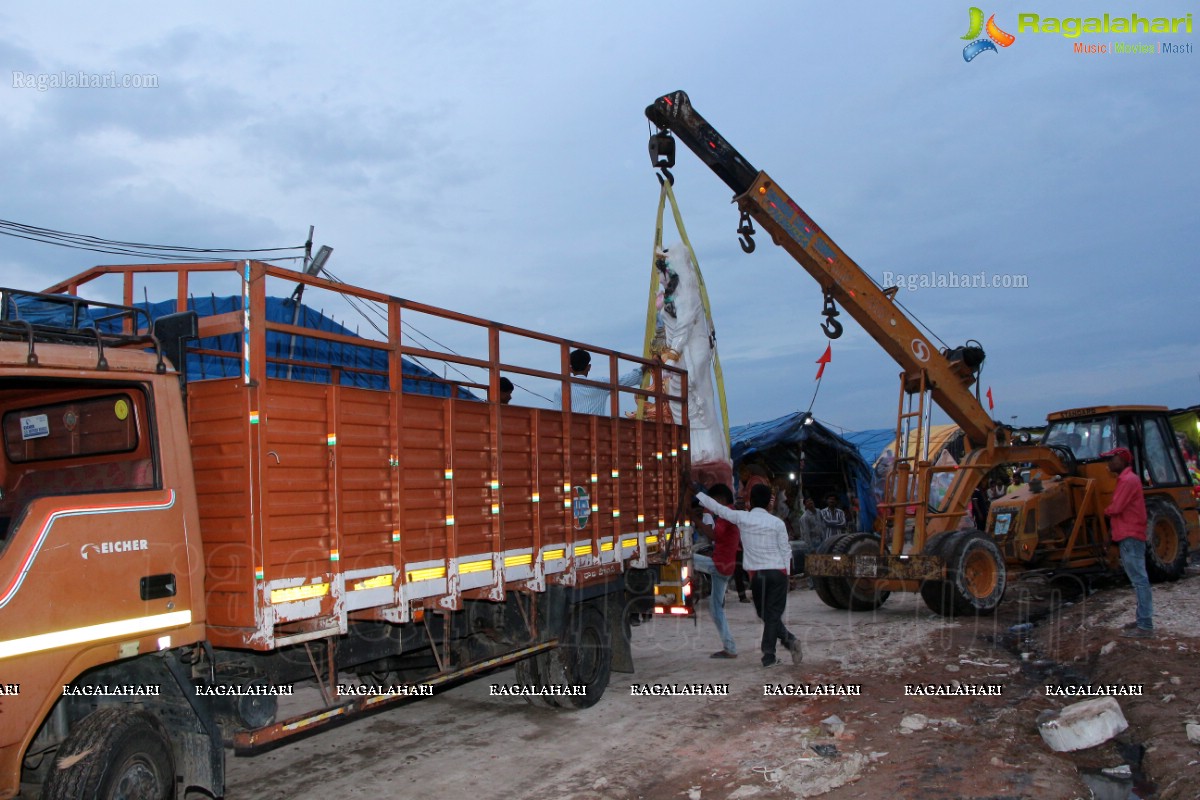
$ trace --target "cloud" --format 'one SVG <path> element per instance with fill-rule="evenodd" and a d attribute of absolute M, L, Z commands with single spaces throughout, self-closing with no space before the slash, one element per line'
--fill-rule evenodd
<path fill-rule="evenodd" d="M 974 337 L 989 349 L 983 380 L 1022 421 L 1098 396 L 1182 405 L 1196 402 L 1193 292 L 1198 264 L 1188 226 L 1200 210 L 1187 160 L 1200 114 L 1200 86 L 1182 59 L 1084 61 L 1055 37 L 1021 37 L 1007 52 L 961 61 L 962 10 L 926 6 L 877 11 L 871 23 L 905 46 L 865 49 L 849 34 L 862 29 L 862 11 L 854 7 L 768 4 L 749 13 L 739 7 L 674 3 L 655 11 L 672 24 L 650 24 L 642 7 L 585 8 L 512 0 L 482 7 L 293 8 L 284 4 L 173 6 L 148 15 L 109 7 L 5 8 L 0 68 L 155 73 L 157 90 L 5 91 L 3 218 L 103 236 L 204 246 L 270 246 L 298 243 L 315 223 L 318 242 L 335 246 L 331 268 L 344 279 L 379 290 L 593 343 L 637 351 L 641 347 L 657 186 L 648 164 L 642 109 L 660 93 L 683 87 L 703 114 L 757 167 L 768 171 L 869 274 L 972 270 L 1029 275 L 1030 289 L 903 291 L 899 299 L 952 346 Z M 675 188 L 711 294 L 734 419 L 746 423 L 808 406 L 814 360 L 824 348 L 818 284 L 762 233 L 753 256 L 740 252 L 728 189 L 681 147 Z M 898 367 L 844 314 L 847 329 L 813 410 L 839 424 L 875 428 L 893 423 Z M 4 239 L 0 269 L 40 285 L 107 258 Z M 752 77 L 728 43 L 755 41 Z"/>

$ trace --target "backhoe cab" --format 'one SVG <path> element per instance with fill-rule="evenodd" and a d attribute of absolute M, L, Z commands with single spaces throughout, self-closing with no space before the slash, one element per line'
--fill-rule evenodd
<path fill-rule="evenodd" d="M 1134 455 L 1133 469 L 1143 481 L 1148 517 L 1147 567 L 1152 580 L 1174 580 L 1184 574 L 1190 543 L 1196 544 L 1195 504 L 1191 496 L 1191 484 L 1166 414 L 1166 407 L 1128 406 L 1078 409 L 1051 414 L 1043 443 L 1063 455 L 1071 474 L 1061 477 L 1032 473 L 1030 482 L 1020 489 L 993 502 L 989 512 L 988 528 L 1011 563 L 1068 575 L 1120 569 L 1117 549 L 1109 546 L 1106 525 L 1102 525 L 1103 511 L 1111 500 L 1116 479 L 1101 454 L 1117 447 L 1127 447 Z M 1093 493 L 1095 501 L 1085 506 L 1078 491 Z M 1105 553 L 1102 560 L 1094 555 L 1099 549 Z"/>

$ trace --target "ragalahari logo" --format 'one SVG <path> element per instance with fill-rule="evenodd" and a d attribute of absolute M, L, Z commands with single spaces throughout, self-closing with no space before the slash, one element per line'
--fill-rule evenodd
<path fill-rule="evenodd" d="M 982 53 L 986 51 L 998 52 L 997 47 L 1007 47 L 1013 44 L 1015 37 L 999 28 L 995 21 L 995 14 L 988 17 L 985 26 L 983 10 L 972 6 L 969 10 L 970 20 L 968 32 L 960 38 L 967 40 L 974 40 L 964 47 L 963 56 L 965 61 L 969 62 Z M 987 38 L 979 38 L 981 33 L 986 30 Z"/>

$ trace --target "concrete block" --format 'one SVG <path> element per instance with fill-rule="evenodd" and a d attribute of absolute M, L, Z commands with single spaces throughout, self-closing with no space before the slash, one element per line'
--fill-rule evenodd
<path fill-rule="evenodd" d="M 1059 752 L 1066 752 L 1087 749 L 1107 741 L 1128 728 L 1128 724 L 1117 701 L 1112 697 L 1102 697 L 1069 705 L 1059 711 L 1048 711 L 1039 716 L 1038 723 L 1039 733 L 1050 748 Z"/>

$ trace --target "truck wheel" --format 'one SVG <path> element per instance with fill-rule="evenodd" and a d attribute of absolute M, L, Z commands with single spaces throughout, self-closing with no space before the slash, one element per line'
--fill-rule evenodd
<path fill-rule="evenodd" d="M 1146 504 L 1147 514 L 1146 566 L 1151 582 L 1174 581 L 1183 575 L 1187 567 L 1188 546 L 1186 535 L 1186 523 L 1180 511 L 1172 502 L 1153 501 Z"/>
<path fill-rule="evenodd" d="M 853 612 L 874 611 L 884 604 L 890 595 L 890 592 L 877 590 L 873 579 L 865 578 L 844 579 L 848 610 Z M 850 534 L 847 538 L 844 551 L 849 558 L 859 555 L 877 555 L 880 551 L 880 539 L 876 534 L 861 532 Z"/>
<path fill-rule="evenodd" d="M 977 530 L 956 531 L 946 543 L 943 552 L 946 559 L 946 582 L 952 602 L 952 615 L 984 615 L 993 613 L 1003 598 L 1006 586 L 1006 566 L 1003 556 L 994 542 L 988 535 Z"/>
<path fill-rule="evenodd" d="M 653 594 L 654 585 L 657 581 L 656 573 L 651 569 L 629 568 L 625 573 L 625 587 L 627 591 L 635 595 L 648 595 Z"/>
<path fill-rule="evenodd" d="M 547 654 L 546 662 L 549 668 L 548 683 L 568 687 L 582 687 L 583 694 L 553 697 L 562 708 L 579 709 L 591 707 L 599 701 L 608 685 L 611 671 L 612 651 L 610 633 L 603 616 L 593 604 L 587 603 L 575 606 L 570 623 L 558 648 Z"/>
<path fill-rule="evenodd" d="M 927 580 L 921 583 L 920 593 L 923 600 L 929 609 L 942 616 L 953 616 L 953 602 L 949 587 L 945 580 Z M 943 550 L 953 534 L 942 534 L 927 542 L 923 550 L 923 555 L 936 556 L 944 559 Z"/>
<path fill-rule="evenodd" d="M 95 711 L 76 725 L 56 755 L 55 764 L 43 789 L 42 800 L 173 800 L 176 796 L 176 774 L 170 741 L 158 720 L 148 713 L 124 708 L 107 707 Z"/>
<path fill-rule="evenodd" d="M 522 685 L 537 690 L 544 689 L 548 684 L 547 678 L 550 673 L 551 667 L 548 659 L 549 653 L 543 652 L 517 662 L 514 667 L 516 681 Z M 531 705 L 544 707 L 555 708 L 559 707 L 555 698 L 547 695 L 527 695 L 526 699 Z"/>
<path fill-rule="evenodd" d="M 819 599 L 829 607 L 839 610 L 846 610 L 850 607 L 849 590 L 848 585 L 845 579 L 831 576 L 812 576 L 814 589 Z M 843 534 L 825 539 L 816 550 L 816 554 L 844 554 L 844 548 L 848 535 Z"/>

